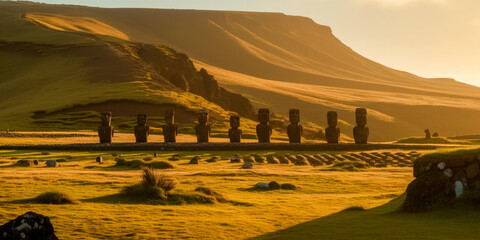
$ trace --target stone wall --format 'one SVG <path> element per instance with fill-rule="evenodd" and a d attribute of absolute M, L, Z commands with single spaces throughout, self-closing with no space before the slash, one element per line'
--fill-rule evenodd
<path fill-rule="evenodd" d="M 442 153 L 427 155 L 416 160 L 413 165 L 413 174 L 416 179 L 411 182 L 407 189 L 407 197 L 403 206 L 406 211 L 415 212 L 431 209 L 436 205 L 448 203 L 453 201 L 463 195 L 464 191 L 472 190 L 476 190 L 478 183 L 480 183 L 480 150 L 464 150 L 451 153 Z"/>

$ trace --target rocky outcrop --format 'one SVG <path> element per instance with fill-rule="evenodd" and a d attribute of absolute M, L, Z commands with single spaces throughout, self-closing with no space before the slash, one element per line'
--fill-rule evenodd
<path fill-rule="evenodd" d="M 417 178 L 411 182 L 407 189 L 407 196 L 403 206 L 404 210 L 411 212 L 417 212 L 429 209 L 436 204 L 440 204 L 451 201 L 461 196 L 465 190 L 475 190 L 476 185 L 480 182 L 480 154 L 476 151 L 462 151 L 449 154 L 426 155 L 414 161 L 413 175 Z"/>
<path fill-rule="evenodd" d="M 149 44 L 136 44 L 136 52 L 142 61 L 159 75 L 167 80 L 176 87 L 184 91 L 193 93 L 201 96 L 207 100 L 215 103 L 227 110 L 233 111 L 243 116 L 250 118 L 254 116 L 254 112 L 253 107 L 248 99 L 239 94 L 233 93 L 219 86 L 217 81 L 203 68 L 198 71 L 191 60 L 185 54 L 179 53 L 172 49 L 164 46 L 160 47 Z"/>
<path fill-rule="evenodd" d="M 44 216 L 33 212 L 28 212 L 1 226 L 0 227 L 0 239 L 11 240 L 21 239 L 30 240 L 58 240 L 54 232 L 54 228 L 50 221 L 49 217 Z"/>

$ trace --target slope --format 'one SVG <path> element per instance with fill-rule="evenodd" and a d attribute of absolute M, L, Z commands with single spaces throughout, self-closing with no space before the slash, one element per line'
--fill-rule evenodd
<path fill-rule="evenodd" d="M 373 141 L 392 140 L 413 135 L 421 135 L 426 127 L 445 136 L 479 133 L 480 109 L 479 88 L 448 79 L 426 79 L 404 72 L 392 69 L 372 61 L 356 53 L 333 35 L 330 28 L 317 24 L 308 18 L 274 13 L 150 9 L 106 9 L 77 6 L 24 3 L 0 3 L 5 7 L 14 8 L 24 13 L 26 18 L 35 23 L 56 30 L 55 37 L 49 36 L 48 41 L 63 41 L 62 32 L 81 32 L 120 36 L 131 41 L 172 46 L 179 51 L 188 53 L 194 60 L 196 66 L 208 69 L 224 88 L 243 94 L 257 106 L 269 106 L 275 113 L 286 115 L 289 108 L 301 108 L 303 119 L 322 125 L 326 124 L 326 110 L 336 110 L 343 121 L 342 132 L 351 135 L 351 128 L 355 125 L 353 112 L 356 107 L 367 107 L 369 111 L 369 124 Z M 72 25 L 98 21 L 114 28 L 117 32 L 103 26 L 94 29 L 84 26 L 79 28 Z M 42 42 L 42 32 L 35 33 L 35 41 Z M 15 35 L 7 37 L 15 40 Z"/>
<path fill-rule="evenodd" d="M 98 111 L 112 110 L 119 130 L 130 131 L 135 122 L 135 115 L 143 112 L 152 114 L 156 127 L 160 127 L 165 109 L 176 108 L 180 122 L 194 123 L 196 111 L 204 107 L 210 109 L 213 122 L 225 129 L 230 113 L 235 112 L 246 117 L 253 117 L 253 109 L 249 101 L 240 95 L 232 93 L 219 86 L 215 79 L 205 69 L 197 70 L 186 54 L 179 53 L 169 47 L 128 41 L 120 31 L 100 21 L 86 18 L 70 19 L 62 21 L 74 31 L 82 29 L 81 32 L 65 32 L 43 27 L 28 20 L 28 15 L 20 8 L 3 6 L 0 15 L 1 34 L 0 39 L 0 87 L 2 91 L 0 98 L 0 128 L 15 130 L 67 130 L 78 129 L 82 130 L 95 129 L 98 124 Z M 244 118 L 245 125 L 250 126 L 255 122 Z M 188 132 L 193 132 L 189 126 Z"/>

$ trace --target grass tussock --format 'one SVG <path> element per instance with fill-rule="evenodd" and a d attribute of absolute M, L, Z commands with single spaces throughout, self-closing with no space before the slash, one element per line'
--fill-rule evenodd
<path fill-rule="evenodd" d="M 43 193 L 36 197 L 32 199 L 32 202 L 36 203 L 45 204 L 74 204 L 78 202 L 75 199 L 68 195 L 64 193 L 58 192 L 45 192 L 47 193 Z"/>
<path fill-rule="evenodd" d="M 166 200 L 168 192 L 175 188 L 177 184 L 176 180 L 159 173 L 152 167 L 143 167 L 142 181 L 140 183 L 125 187 L 122 192 L 132 197 L 136 197 L 141 198 L 144 200 Z"/>
<path fill-rule="evenodd" d="M 163 161 L 155 161 L 146 163 L 145 161 L 139 160 L 134 160 L 128 161 L 124 158 L 119 158 L 115 159 L 116 162 L 115 166 L 120 167 L 128 167 L 136 169 L 146 168 L 161 169 L 171 169 L 175 168 L 171 163 Z"/>

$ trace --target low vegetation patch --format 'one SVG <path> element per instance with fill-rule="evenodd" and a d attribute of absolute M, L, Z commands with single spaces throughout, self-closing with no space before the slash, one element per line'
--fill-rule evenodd
<path fill-rule="evenodd" d="M 173 169 L 174 167 L 172 164 L 164 161 L 154 161 L 146 163 L 145 161 L 141 160 L 134 160 L 128 161 L 124 158 L 119 158 L 115 159 L 116 162 L 116 166 L 130 167 L 131 168 L 139 169 L 143 167 L 151 168 L 156 169 Z"/>
<path fill-rule="evenodd" d="M 36 197 L 32 199 L 32 202 L 36 203 L 45 204 L 74 204 L 78 202 L 75 199 L 68 195 L 64 193 L 58 192 L 45 192 Z"/>
<path fill-rule="evenodd" d="M 328 169 L 330 170 L 341 171 L 356 171 L 363 170 L 369 168 L 369 165 L 366 163 L 362 161 L 344 161 L 342 162 L 336 163 Z"/>
<path fill-rule="evenodd" d="M 452 142 L 445 138 L 441 137 L 436 137 L 428 139 L 427 139 L 424 137 L 411 137 L 409 138 L 404 138 L 397 141 L 397 143 L 403 143 L 422 144 L 453 144 L 458 143 L 456 144 L 460 144 L 462 143 L 456 142 Z"/>

